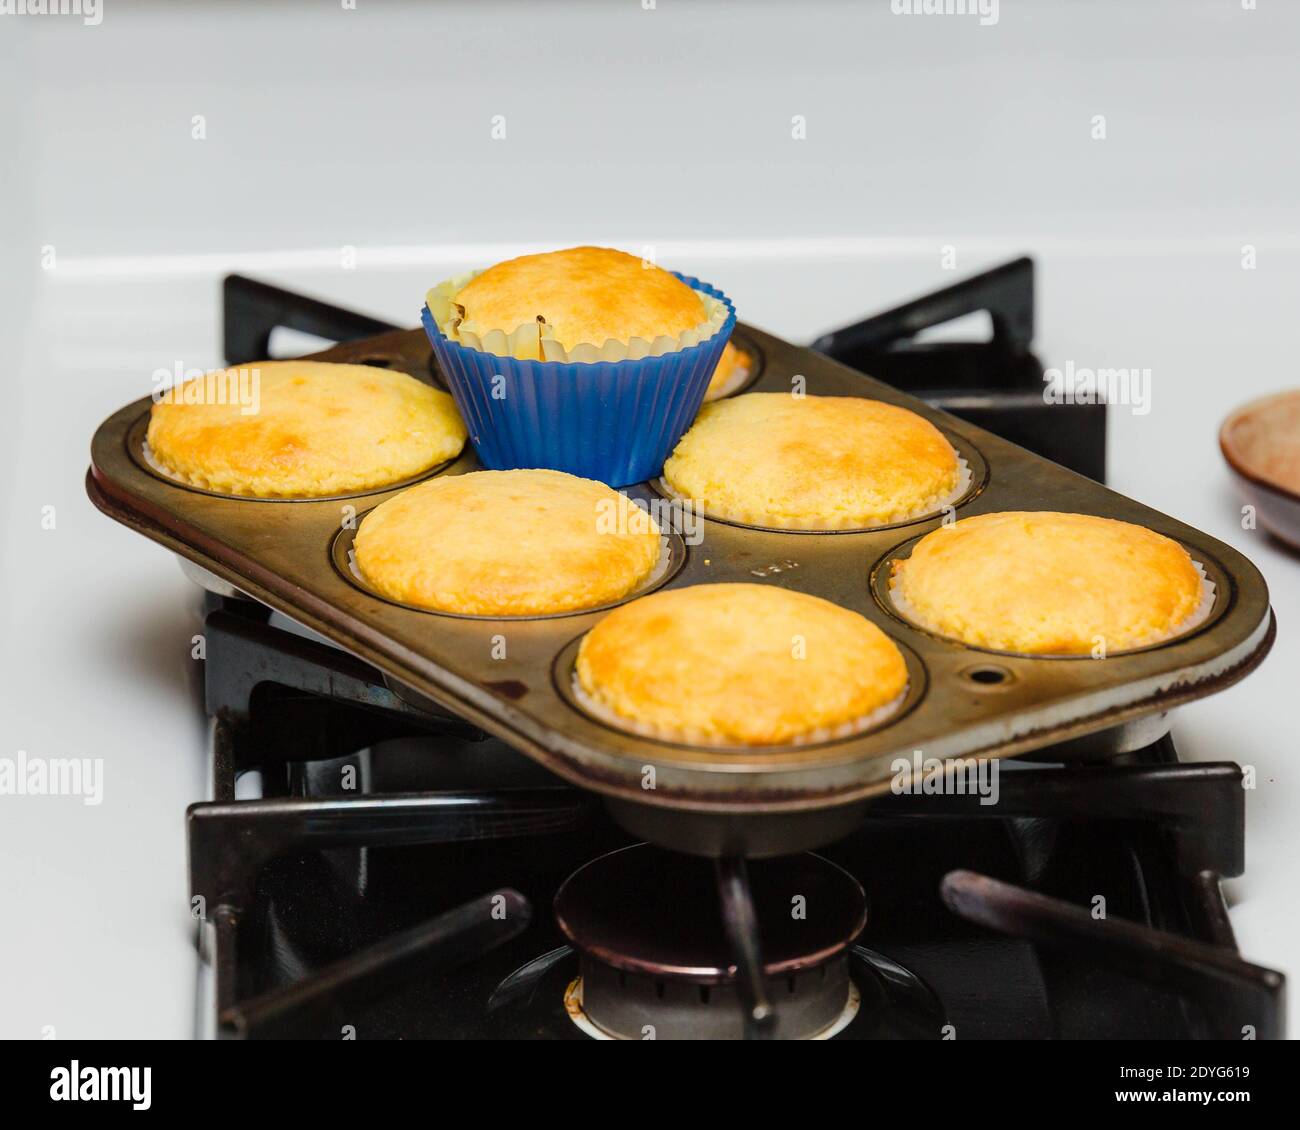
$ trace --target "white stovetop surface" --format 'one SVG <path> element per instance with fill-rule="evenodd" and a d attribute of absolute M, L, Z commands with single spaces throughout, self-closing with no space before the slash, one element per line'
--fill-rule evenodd
<path fill-rule="evenodd" d="M 233 268 L 410 325 L 430 282 L 529 244 L 615 242 L 722 284 L 750 322 L 797 341 L 1027 250 L 1040 262 L 1038 351 L 1047 364 L 1152 369 L 1151 413 L 1111 412 L 1110 485 L 1240 548 L 1265 572 L 1280 625 L 1274 654 L 1243 684 L 1177 712 L 1174 733 L 1183 757 L 1255 765 L 1259 787 L 1248 794 L 1247 875 L 1226 885 L 1244 955 L 1291 973 L 1300 969 L 1293 705 L 1300 654 L 1300 559 L 1240 525 L 1239 505 L 1216 449 L 1216 425 L 1237 402 L 1297 383 L 1292 342 L 1300 262 L 1297 181 L 1298 78 L 1287 54 L 1300 14 L 1216 4 L 1003 4 L 997 27 L 822 5 L 845 29 L 832 36 L 785 5 L 579 7 L 510 36 L 498 29 L 517 9 L 401 9 L 366 0 L 353 12 L 189 4 L 183 30 L 174 9 L 109 2 L 102 27 L 11 17 L 0 31 L 0 96 L 25 109 L 0 123 L 9 197 L 0 211 L 0 360 L 7 365 L 0 546 L 0 757 L 103 757 L 104 803 L 90 808 L 75 798 L 0 797 L 0 1036 L 186 1036 L 194 1031 L 195 950 L 186 899 L 184 806 L 203 796 L 206 731 L 190 637 L 200 629 L 196 593 L 166 552 L 96 513 L 82 490 L 89 438 L 104 415 L 147 391 L 154 368 L 219 363 L 219 277 Z M 636 36 L 654 69 L 623 62 L 612 46 Z M 507 115 L 507 141 L 489 141 L 488 118 Z M 789 140 L 791 115 L 807 115 L 808 140 Z M 1088 138 L 1094 113 L 1108 115 L 1108 140 Z M 1258 248 L 1258 269 L 1240 269 L 1245 243 Z M 956 247 L 957 271 L 940 268 L 942 245 Z M 206 116 L 207 140 L 190 139 L 193 115 Z M 357 269 L 339 268 L 343 246 L 357 247 Z M 39 269 L 43 246 L 55 247 L 55 269 Z"/>

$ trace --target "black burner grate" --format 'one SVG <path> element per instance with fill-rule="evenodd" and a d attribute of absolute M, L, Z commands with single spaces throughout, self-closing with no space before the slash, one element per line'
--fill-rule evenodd
<path fill-rule="evenodd" d="M 564 1006 L 579 963 L 547 910 L 564 879 L 594 858 L 630 843 L 598 803 L 459 719 L 412 704 L 390 690 L 376 670 L 326 644 L 273 625 L 266 610 L 245 600 L 207 597 L 207 708 L 214 721 L 211 801 L 189 811 L 190 880 L 214 987 L 211 1013 L 218 1034 L 247 1038 L 287 1036 L 582 1038 Z M 864 824 L 823 853 L 864 886 L 871 920 L 848 961 L 862 1008 L 838 1038 L 1137 1037 L 1278 1037 L 1284 1032 L 1284 979 L 1238 956 L 1217 883 L 1243 869 L 1244 803 L 1236 764 L 1180 765 L 1168 737 L 1136 753 L 1079 760 L 1006 766 L 995 811 L 963 796 L 887 796 L 871 803 Z M 1032 355 L 1032 264 L 1022 260 L 822 339 L 817 347 L 1099 479 L 1104 473 L 1104 406 L 1075 405 L 1072 424 L 1042 427 L 1041 367 Z M 285 325 L 344 341 L 384 330 L 384 324 L 236 276 L 225 285 L 227 357 L 234 364 L 266 355 L 272 327 Z M 773 1034 L 771 992 L 746 864 L 724 859 L 715 879 L 732 956 L 730 982 L 752 1035 Z M 989 343 L 923 346 L 909 340 L 918 330 L 981 308 L 990 312 L 995 332 Z M 260 799 L 236 800 L 238 777 L 255 769 L 262 779 Z"/>

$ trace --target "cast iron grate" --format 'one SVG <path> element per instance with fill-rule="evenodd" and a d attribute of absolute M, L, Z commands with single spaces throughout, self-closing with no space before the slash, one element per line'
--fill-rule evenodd
<path fill-rule="evenodd" d="M 534 913 L 572 869 L 627 840 L 595 802 L 451 715 L 430 712 L 393 693 L 376 670 L 332 647 L 276 625 L 252 602 L 208 596 L 206 680 L 213 726 L 212 799 L 188 813 L 191 893 L 202 909 L 205 957 L 213 972 L 216 1031 L 232 1037 L 332 1036 L 352 1018 L 365 1035 L 573 1037 L 559 1000 L 538 999 L 538 979 L 510 981 L 522 969 L 559 967 L 566 956 L 549 918 Z M 1238 765 L 1181 765 L 1167 736 L 1148 749 L 1124 757 L 1019 766 L 1003 774 L 996 816 L 970 796 L 889 796 L 872 803 L 864 827 L 825 853 L 861 879 L 874 905 L 870 955 L 887 995 L 935 994 L 949 1026 L 963 1036 L 1151 1036 L 1278 1037 L 1284 1035 L 1284 978 L 1238 956 L 1218 884 L 1243 868 L 1244 802 Z M 1105 405 L 1074 405 L 1069 426 L 1043 416 L 1042 367 L 1032 355 L 1033 269 L 1020 260 L 820 339 L 815 347 L 1099 480 L 1105 476 Z M 386 331 L 385 323 L 235 275 L 225 281 L 225 347 L 232 365 L 267 356 L 272 329 L 281 325 L 342 342 Z M 719 860 L 715 876 L 749 1036 L 774 1036 L 745 862 Z M 981 309 L 994 324 L 990 342 L 917 344 L 917 331 Z M 236 780 L 254 769 L 262 776 L 261 798 L 236 800 Z M 941 1037 L 944 1026 L 902 1033 L 867 1021 L 858 1033 Z M 1085 908 L 1096 893 L 1108 893 L 1109 915 L 1098 920 Z M 343 791 L 335 785 L 350 765 L 362 786 Z M 475 765 L 475 788 L 455 767 Z"/>

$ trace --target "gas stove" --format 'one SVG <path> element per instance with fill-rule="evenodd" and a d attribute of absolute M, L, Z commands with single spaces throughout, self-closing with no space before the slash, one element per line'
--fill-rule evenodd
<path fill-rule="evenodd" d="M 635 841 L 598 797 L 572 786 L 473 726 L 391 683 L 378 671 L 208 576 L 204 635 L 206 706 L 211 722 L 211 798 L 188 811 L 190 887 L 201 943 L 201 1030 L 231 1038 L 914 1038 L 1269 1038 L 1284 1035 L 1284 978 L 1238 956 L 1218 882 L 1244 870 L 1244 800 L 1237 764 L 1180 764 L 1162 716 L 1002 764 L 998 804 L 986 807 L 977 795 L 887 795 L 875 799 L 816 850 L 760 859 L 698 857 Z M 817 348 L 1097 479 L 1105 477 L 1105 404 L 1044 407 L 1041 366 L 1032 354 L 1032 264 L 1021 260 L 821 339 Z M 226 356 L 232 365 L 267 355 L 278 325 L 339 341 L 386 331 L 383 323 L 244 279 L 226 280 Z M 994 331 L 987 343 L 918 342 L 918 332 L 975 311 L 987 311 Z"/>
<path fill-rule="evenodd" d="M 879 800 L 857 831 L 815 853 L 727 865 L 634 843 L 592 798 L 454 718 L 430 716 L 408 705 L 364 665 L 245 601 L 211 596 L 205 631 L 208 704 L 213 716 L 213 799 L 189 812 L 191 886 L 202 906 L 208 1026 L 228 1036 L 518 1038 L 734 1036 L 745 1032 L 848 1038 L 1159 1038 L 1282 1034 L 1284 979 L 1237 957 L 1218 885 L 1219 877 L 1241 873 L 1244 811 L 1239 767 L 1231 764 L 1180 765 L 1168 735 L 1134 752 L 1052 764 L 1049 753 L 1003 766 L 998 805 L 982 807 L 977 796 L 892 796 Z M 747 936 L 763 947 L 748 969 L 762 973 L 746 991 L 737 983 Z M 484 900 L 502 910 L 495 926 L 481 910 Z"/>

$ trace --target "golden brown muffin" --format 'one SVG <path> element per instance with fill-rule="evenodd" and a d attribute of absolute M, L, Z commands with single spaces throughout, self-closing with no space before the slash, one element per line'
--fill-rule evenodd
<path fill-rule="evenodd" d="M 583 638 L 575 667 L 580 699 L 598 717 L 658 738 L 721 746 L 762 746 L 841 736 L 877 723 L 901 698 L 908 682 L 905 661 L 895 644 L 863 616 L 813 596 L 760 584 L 723 583 L 699 585 L 651 594 L 615 609 Z"/>
<path fill-rule="evenodd" d="M 933 511 L 952 500 L 962 485 L 962 469 L 956 452 L 935 426 L 913 412 L 877 401 L 851 397 L 797 397 L 784 393 L 747 393 L 705 405 L 664 466 L 664 480 L 673 493 L 696 504 L 706 515 L 759 526 L 832 529 L 857 528 L 900 521 Z"/>
<path fill-rule="evenodd" d="M 714 400 L 731 392 L 747 378 L 752 361 L 733 341 L 728 341 L 724 348 L 709 384 L 704 398 L 705 402 Z"/>
<path fill-rule="evenodd" d="M 502 262 L 478 274 L 458 290 L 452 301 L 462 311 L 459 330 L 483 336 L 495 330 L 509 335 L 521 327 L 544 323 L 551 331 L 549 335 L 568 351 L 582 344 L 603 346 L 608 339 L 625 344 L 635 338 L 650 342 L 662 336 L 675 337 L 704 323 L 710 316 L 699 294 L 673 275 L 634 256 L 608 248 L 582 247 L 526 256 Z"/>
<path fill-rule="evenodd" d="M 364 518 L 354 540 L 357 567 L 368 585 L 394 600 L 432 610 L 482 616 L 535 616 L 596 607 L 626 596 L 654 573 L 663 552 L 660 532 L 648 514 L 623 495 L 598 482 L 551 470 L 481 471 L 436 479 L 409 489 L 378 506 Z"/>
<path fill-rule="evenodd" d="M 458 455 L 468 434 L 450 395 L 402 373 L 367 366 L 305 361 L 265 361 L 235 369 L 216 371 L 169 391 L 152 408 L 146 439 L 155 461 L 168 472 L 193 485 L 233 495 L 263 497 L 318 497 L 377 488 L 414 476 Z"/>
<path fill-rule="evenodd" d="M 919 541 L 908 558 L 894 563 L 890 593 L 902 613 L 928 631 L 978 647 L 1029 654 L 1102 656 L 1162 641 L 1194 625 L 1208 613 L 1208 591 L 1201 574 L 1182 545 L 1143 527 L 1107 518 L 1057 512 L 1006 512 L 975 516 L 934 531 Z"/>

